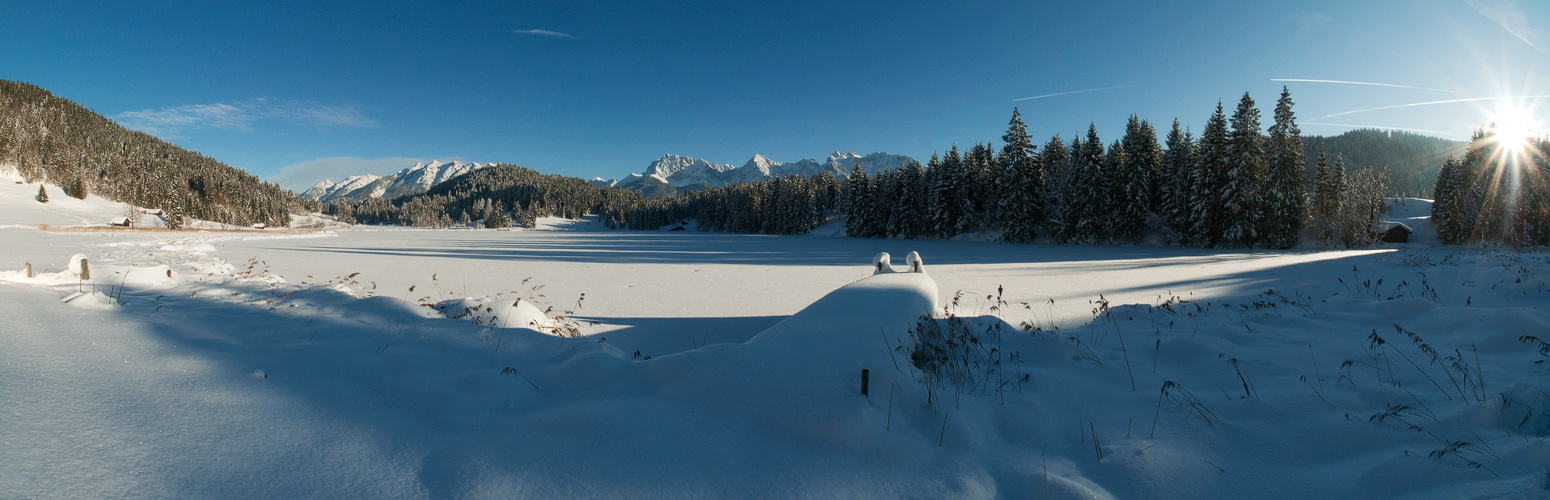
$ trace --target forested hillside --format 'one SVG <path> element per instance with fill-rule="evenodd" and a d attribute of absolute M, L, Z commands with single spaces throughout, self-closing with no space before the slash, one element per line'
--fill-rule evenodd
<path fill-rule="evenodd" d="M 288 223 L 287 214 L 303 212 L 305 202 L 290 191 L 241 170 L 143 133 L 131 131 L 76 103 L 30 84 L 0 79 L 0 164 L 13 164 L 28 182 L 42 181 L 63 187 L 71 196 L 82 198 L 92 195 L 139 206 L 165 209 L 169 226 L 179 227 L 186 217 L 244 226 L 259 223 L 280 227 Z"/>
<path fill-rule="evenodd" d="M 1309 136 L 1302 138 L 1307 146 L 1306 155 L 1310 160 L 1316 156 L 1320 147 L 1327 148 L 1329 155 L 1341 154 L 1346 164 L 1355 172 L 1371 168 L 1387 170 L 1390 196 L 1432 198 L 1439 165 L 1450 155 L 1463 155 L 1467 143 L 1400 131 L 1386 131 L 1370 129 L 1358 129 L 1331 137 Z M 1308 170 L 1313 170 L 1311 162 Z"/>

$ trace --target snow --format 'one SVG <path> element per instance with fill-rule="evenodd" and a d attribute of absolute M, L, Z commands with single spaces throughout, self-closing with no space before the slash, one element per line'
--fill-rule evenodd
<path fill-rule="evenodd" d="M 1411 243 L 1351 251 L 1247 251 L 601 230 L 597 222 L 542 219 L 540 230 L 478 231 L 356 226 L 309 233 L 38 230 L 38 224 L 100 225 L 123 208 L 100 199 L 43 205 L 32 200 L 38 186 L 0 182 L 0 307 L 0 498 L 844 497 L 849 498 L 1542 498 L 1550 458 L 1546 358 L 1519 336 L 1550 337 L 1550 255 Z M 916 322 L 929 313 L 934 326 L 974 334 L 972 382 L 927 384 L 906 349 L 929 331 Z M 1469 370 L 1444 371 L 1406 332 L 1459 363 Z M 89 259 L 92 279 L 84 281 L 68 270 L 74 253 Z M 1407 200 L 1396 221 L 1425 216 L 1420 203 Z M 881 253 L 906 256 L 898 269 Z"/>

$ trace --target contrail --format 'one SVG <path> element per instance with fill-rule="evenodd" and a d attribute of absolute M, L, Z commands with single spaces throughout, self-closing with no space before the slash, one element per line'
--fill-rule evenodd
<path fill-rule="evenodd" d="M 1331 80 L 1309 79 L 1272 79 L 1269 81 L 1282 82 L 1300 82 L 1341 84 L 1354 85 L 1375 86 L 1433 91 L 1457 94 L 1461 94 L 1459 92 L 1441 89 L 1412 86 L 1382 83 Z"/>
<path fill-rule="evenodd" d="M 1022 98 L 1014 99 L 1013 102 L 1059 96 L 1100 91 L 1136 87 L 1143 86 L 1138 84 L 1136 85 L 1129 85 L 1089 89 L 1072 91 L 1048 94 Z"/>
<path fill-rule="evenodd" d="M 1316 125 L 1374 129 L 1387 130 L 1393 130 L 1437 134 L 1462 137 L 1461 134 L 1430 130 L 1399 127 L 1392 127 L 1368 125 L 1342 124 L 1332 123 L 1303 123 L 1302 126 Z"/>
<path fill-rule="evenodd" d="M 1389 106 L 1349 111 L 1327 115 L 1315 118 L 1309 121 L 1314 121 L 1334 117 L 1366 112 L 1411 107 L 1467 102 L 1519 99 L 1527 99 L 1550 98 L 1550 95 L 1526 95 L 1524 96 L 1510 96 L 1479 98 L 1470 98 L 1434 101 Z"/>

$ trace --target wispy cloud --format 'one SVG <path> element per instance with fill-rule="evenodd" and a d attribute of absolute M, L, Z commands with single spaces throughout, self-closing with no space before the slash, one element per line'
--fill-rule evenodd
<path fill-rule="evenodd" d="M 1300 27 L 1305 28 L 1326 27 L 1334 20 L 1329 16 L 1322 13 L 1311 12 L 1309 13 L 1297 13 L 1290 16 L 1293 21 L 1297 23 Z"/>
<path fill-rule="evenodd" d="M 1457 94 L 1461 94 L 1459 92 L 1441 89 L 1393 84 L 1370 82 L 1345 81 L 1337 80 L 1307 79 L 1298 79 L 1282 78 L 1280 79 L 1271 79 L 1271 81 L 1280 82 L 1294 82 L 1317 83 L 1373 86 L 1410 89 L 1433 91 Z"/>
<path fill-rule="evenodd" d="M 1136 85 L 1128 85 L 1088 89 L 1062 92 L 1040 95 L 1029 97 L 1014 99 L 1013 102 L 1038 99 L 1075 94 L 1120 89 L 1143 86 L 1138 84 Z"/>
<path fill-rule="evenodd" d="M 1308 121 L 1315 121 L 1340 116 L 1384 110 L 1426 106 L 1457 103 L 1487 101 L 1522 99 L 1539 99 L 1550 98 L 1550 95 L 1525 95 L 1521 96 L 1511 96 L 1476 98 L 1469 98 L 1433 101 L 1386 106 L 1348 111 L 1321 116 Z"/>
<path fill-rule="evenodd" d="M 1468 5 L 1478 13 L 1495 22 L 1510 34 L 1526 43 L 1530 46 L 1543 51 L 1545 41 L 1524 12 L 1514 0 L 1465 0 Z"/>
<path fill-rule="evenodd" d="M 353 108 L 286 99 L 256 98 L 232 103 L 199 104 L 123 112 L 112 117 L 127 128 L 157 135 L 174 135 L 191 130 L 206 129 L 226 129 L 248 131 L 255 122 L 263 120 L 278 120 L 306 124 L 320 129 L 335 128 L 372 128 L 378 125 L 377 121 Z"/>
<path fill-rule="evenodd" d="M 1303 123 L 1302 126 L 1326 126 L 1341 127 L 1357 129 L 1367 129 L 1390 130 L 1433 134 L 1453 136 L 1463 136 L 1460 134 L 1446 132 L 1421 129 L 1368 125 L 1345 124 L 1333 123 Z"/>
<path fill-rule="evenodd" d="M 512 33 L 521 34 L 534 35 L 565 38 L 574 39 L 580 39 L 580 37 L 568 33 L 539 29 L 529 29 L 527 30 L 516 30 Z"/>

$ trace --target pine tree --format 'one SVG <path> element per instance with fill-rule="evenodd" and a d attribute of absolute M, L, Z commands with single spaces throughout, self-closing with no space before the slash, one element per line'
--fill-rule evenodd
<path fill-rule="evenodd" d="M 933 218 L 936 236 L 943 239 L 949 239 L 963 233 L 968 226 L 972 208 L 972 202 L 970 198 L 969 179 L 965 171 L 963 159 L 955 145 L 945 154 L 937 171 L 933 188 L 933 197 L 936 203 Z"/>
<path fill-rule="evenodd" d="M 1161 170 L 1162 153 L 1158 144 L 1155 131 L 1150 123 L 1132 115 L 1127 123 L 1126 132 L 1120 144 L 1122 161 L 1116 167 L 1115 178 L 1120 184 L 1114 193 L 1117 197 L 1114 213 L 1114 225 L 1115 239 L 1123 241 L 1139 241 L 1151 215 L 1158 205 L 1154 198 L 1157 191 L 1155 180 Z"/>
<path fill-rule="evenodd" d="M 928 194 L 925 190 L 925 173 L 921 163 L 914 161 L 909 161 L 898 169 L 894 193 L 894 205 L 900 216 L 895 219 L 899 222 L 894 234 L 907 239 L 919 239 L 930 233 L 930 229 L 927 225 L 929 210 Z"/>
<path fill-rule="evenodd" d="M 1344 207 L 1342 205 L 1343 197 L 1348 190 L 1347 172 L 1343 158 L 1343 154 L 1337 154 L 1336 158 L 1331 167 L 1328 181 L 1331 204 L 1329 208 L 1331 216 L 1336 216 Z"/>
<path fill-rule="evenodd" d="M 1316 222 L 1330 219 L 1333 215 L 1331 205 L 1334 201 L 1329 191 L 1330 173 L 1327 158 L 1327 150 L 1321 143 L 1315 165 L 1314 186 L 1312 215 Z"/>
<path fill-rule="evenodd" d="M 1040 153 L 1040 162 L 1046 167 L 1046 179 L 1043 211 L 1048 228 L 1055 240 L 1060 243 L 1069 242 L 1074 226 L 1074 220 L 1072 216 L 1074 195 L 1072 187 L 1071 173 L 1073 160 L 1071 152 L 1080 149 L 1080 139 L 1074 139 L 1069 149 L 1058 134 L 1053 136 Z"/>
<path fill-rule="evenodd" d="M 1103 145 L 1096 132 L 1095 124 L 1090 124 L 1086 139 L 1078 148 L 1074 143 L 1071 180 L 1077 187 L 1073 206 L 1074 226 L 1072 230 L 1072 240 L 1080 244 L 1094 244 L 1107 233 L 1108 206 L 1110 187 L 1104 171 L 1105 153 Z"/>
<path fill-rule="evenodd" d="M 867 232 L 870 226 L 870 217 L 872 209 L 872 203 L 870 199 L 872 188 L 871 180 L 867 173 L 861 169 L 859 161 L 851 172 L 847 185 L 848 211 L 846 225 L 847 236 L 856 237 L 872 237 Z"/>
<path fill-rule="evenodd" d="M 512 226 L 511 221 L 507 218 L 504 208 L 500 203 L 496 202 L 489 208 L 485 217 L 484 222 L 486 228 L 494 229 L 507 228 Z"/>
<path fill-rule="evenodd" d="M 40 185 L 38 193 L 35 197 L 35 200 L 41 203 L 48 203 L 49 199 L 44 186 Z"/>
<path fill-rule="evenodd" d="M 996 181 L 1000 175 L 1000 165 L 992 145 L 984 143 L 976 143 L 964 157 L 965 178 L 962 189 L 965 194 L 967 215 L 960 225 L 963 233 L 985 230 L 996 230 L 999 222 L 998 201 L 1004 196 Z"/>
<path fill-rule="evenodd" d="M 1468 232 L 1462 229 L 1464 222 L 1458 216 L 1465 187 L 1464 168 L 1458 156 L 1450 155 L 1444 162 L 1439 171 L 1434 189 L 1434 202 L 1431 208 L 1431 218 L 1440 242 L 1446 244 L 1460 244 L 1468 238 Z"/>
<path fill-rule="evenodd" d="M 1175 119 L 1166 141 L 1167 150 L 1163 159 L 1163 173 L 1157 182 L 1159 186 L 1159 207 L 1168 236 L 1167 240 L 1181 244 L 1189 219 L 1189 202 L 1192 173 L 1194 167 L 1193 152 L 1193 141 L 1188 132 L 1181 130 L 1178 120 Z"/>
<path fill-rule="evenodd" d="M 1191 180 L 1190 199 L 1191 213 L 1186 241 L 1190 246 L 1207 247 L 1219 245 L 1229 220 L 1225 212 L 1222 193 L 1227 181 L 1228 142 L 1227 125 L 1220 101 L 1215 111 L 1204 128 L 1196 149 L 1194 174 Z"/>
<path fill-rule="evenodd" d="M 1295 122 L 1289 90 L 1285 86 L 1275 109 L 1274 124 L 1268 129 L 1269 139 L 1267 214 L 1261 230 L 1265 235 L 1265 246 L 1283 248 L 1295 246 L 1300 236 L 1306 216 L 1306 162 L 1304 154 L 1305 146 L 1300 137 L 1300 131 Z"/>
<path fill-rule="evenodd" d="M 1002 240 L 1013 242 L 1032 242 L 1036 236 L 1038 224 L 1042 221 L 1042 210 L 1043 172 L 1018 111 L 1015 107 L 1007 132 L 1002 139 L 1004 143 L 1000 156 L 1000 175 L 997 181 L 1001 195 L 998 207 L 1000 222 L 1003 232 Z"/>
<path fill-rule="evenodd" d="M 1265 236 L 1258 231 L 1266 217 L 1264 189 L 1265 173 L 1265 157 L 1262 137 L 1260 133 L 1259 112 L 1249 94 L 1245 93 L 1232 117 L 1228 145 L 1227 181 L 1222 195 L 1229 220 L 1222 235 L 1222 245 L 1232 247 L 1255 248 Z"/>
<path fill-rule="evenodd" d="M 83 200 L 87 198 L 88 192 L 84 182 L 80 176 L 76 176 L 71 180 L 66 195 Z"/>
<path fill-rule="evenodd" d="M 1129 162 L 1122 140 L 1114 140 L 1105 152 L 1103 166 L 1100 175 L 1101 185 L 1098 197 L 1099 203 L 1095 203 L 1095 213 L 1102 223 L 1099 227 L 1099 240 L 1113 243 L 1121 240 L 1121 231 L 1133 231 L 1137 236 L 1140 232 L 1140 227 L 1128 227 L 1121 215 L 1126 211 L 1128 203 L 1126 190 L 1129 178 L 1124 170 Z M 1144 215 L 1141 222 L 1144 224 Z"/>

